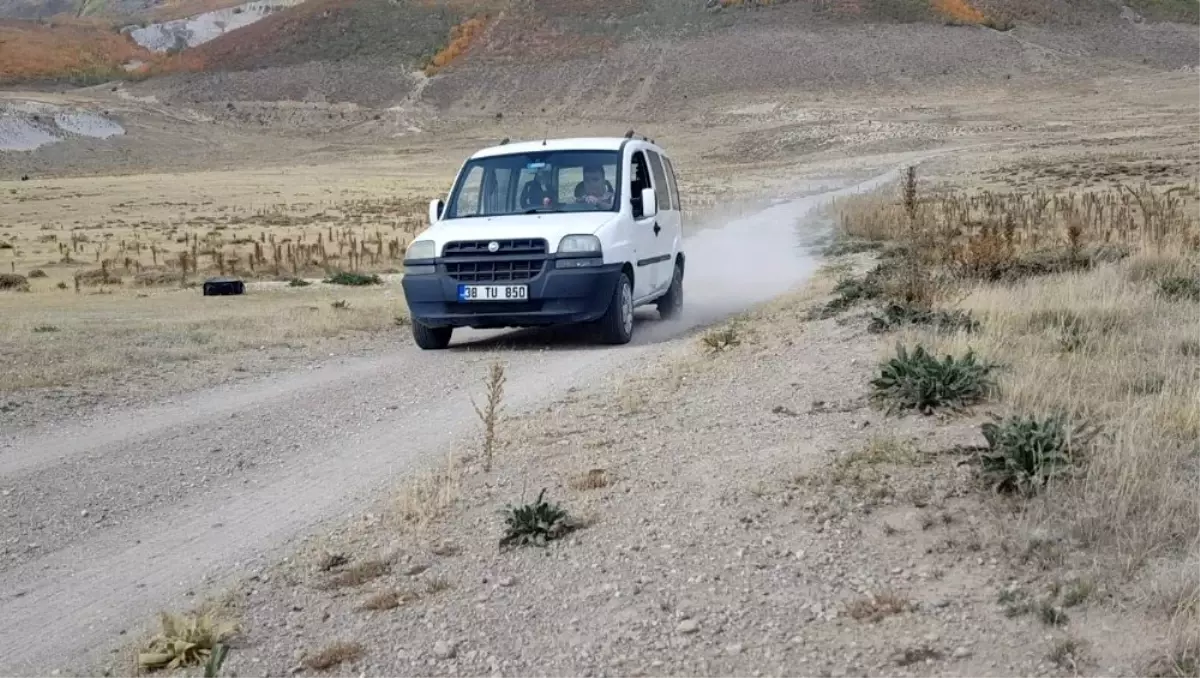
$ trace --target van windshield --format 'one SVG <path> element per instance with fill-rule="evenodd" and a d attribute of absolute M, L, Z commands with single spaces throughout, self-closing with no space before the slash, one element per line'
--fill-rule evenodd
<path fill-rule="evenodd" d="M 616 211 L 619 204 L 619 165 L 620 155 L 619 151 L 562 150 L 509 154 L 472 160 L 467 163 L 455 186 L 443 215 L 445 219 L 539 213 Z"/>

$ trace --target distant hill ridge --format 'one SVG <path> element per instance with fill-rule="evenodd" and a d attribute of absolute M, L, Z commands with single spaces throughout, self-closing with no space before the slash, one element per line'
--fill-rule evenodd
<path fill-rule="evenodd" d="M 32 80 L 63 79 L 86 84 L 113 78 L 149 78 L 139 89 L 192 102 L 306 100 L 354 102 L 375 108 L 406 100 L 419 87 L 423 100 L 439 108 L 628 111 L 746 88 L 795 87 L 816 89 L 914 85 L 943 78 L 1001 78 L 1024 73 L 1041 76 L 1085 74 L 1115 67 L 1170 69 L 1196 65 L 1198 0 L 1040 0 L 311 0 L 173 55 L 150 54 L 116 33 L 138 0 L 87 0 L 87 6 L 71 5 L 83 18 L 47 22 L 0 21 L 0 81 L 11 84 Z M 183 13 L 230 7 L 230 0 L 182 0 L 141 10 L 139 21 L 178 17 Z M 61 10 L 65 1 L 0 0 L 0 14 L 31 14 L 30 4 Z M 69 56 L 53 38 L 69 31 L 72 42 Z M 427 84 L 413 73 L 436 76 Z"/>

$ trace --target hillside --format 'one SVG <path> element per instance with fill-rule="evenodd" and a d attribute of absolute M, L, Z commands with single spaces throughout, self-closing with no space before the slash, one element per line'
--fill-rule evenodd
<path fill-rule="evenodd" d="M 630 45 L 646 45 L 655 58 L 666 58 L 679 42 L 722 40 L 739 31 L 766 31 L 763 40 L 737 44 L 738 53 L 717 58 L 724 62 L 752 56 L 757 67 L 781 62 L 771 34 L 782 32 L 838 37 L 840 49 L 863 53 L 869 71 L 896 60 L 892 41 L 870 33 L 885 27 L 903 37 L 919 39 L 943 60 L 935 68 L 918 65 L 918 71 L 962 70 L 963 61 L 990 61 L 978 46 L 1035 52 L 1032 61 L 1108 58 L 1172 69 L 1195 61 L 1196 41 L 1194 25 L 1200 18 L 1197 0 L 1131 0 L 1125 5 L 1105 0 L 659 0 L 622 0 L 607 3 L 573 0 L 310 0 L 186 49 L 170 63 L 118 32 L 122 27 L 180 18 L 236 6 L 233 0 L 125 0 L 53 1 L 0 0 L 0 17 L 42 20 L 4 22 L 0 83 L 58 80 L 96 82 L 110 78 L 138 78 L 175 72 L 235 73 L 318 64 L 357 62 L 433 72 L 437 67 L 464 62 L 542 65 L 612 56 Z M 825 70 L 824 56 L 783 47 L 801 60 L 792 65 L 803 81 L 844 77 Z M 956 34 L 968 25 L 988 26 L 996 33 L 1013 33 L 1006 42 L 990 35 Z M 289 92 L 275 93 L 256 82 L 254 89 L 264 99 L 288 98 Z M 618 58 L 614 68 L 654 68 L 650 63 L 625 64 Z M 325 96 L 327 88 L 312 82 L 312 95 Z M 847 40 L 847 30 L 864 31 L 859 40 Z M 721 44 L 710 44 L 709 54 L 724 53 Z M 238 80 L 217 79 L 217 90 Z M 337 92 L 336 99 L 355 100 L 353 94 Z M 1001 53 L 1001 67 L 1010 66 Z"/>
<path fill-rule="evenodd" d="M 121 22 L 107 14 L 131 4 L 88 4 L 89 17 L 0 22 L 0 85 L 97 85 L 78 93 L 94 99 L 94 110 L 126 110 L 119 121 L 131 134 L 104 145 L 140 167 L 164 148 L 141 149 L 151 135 L 174 150 L 173 129 L 208 145 L 211 135 L 190 129 L 196 124 L 219 125 L 239 135 L 320 134 L 328 141 L 358 143 L 474 124 L 470 120 L 574 119 L 623 125 L 676 121 L 707 127 L 720 117 L 756 119 L 763 129 L 724 156 L 737 163 L 736 153 L 782 156 L 811 147 L 812 114 L 770 115 L 776 109 L 819 106 L 822 101 L 870 96 L 873 102 L 916 94 L 953 98 L 964 92 L 1033 87 L 1087 88 L 1090 79 L 1124 73 L 1131 77 L 1197 67 L 1196 0 L 1133 0 L 1130 6 L 1099 0 L 623 0 L 605 3 L 573 0 L 309 0 L 173 53 L 142 48 L 117 30 Z M 80 167 L 69 143 L 0 161 L 15 172 L 57 172 Z M 144 7 L 141 21 L 230 6 L 229 0 L 185 0 Z M 1 115 L 30 117 L 18 109 L 4 109 Z"/>

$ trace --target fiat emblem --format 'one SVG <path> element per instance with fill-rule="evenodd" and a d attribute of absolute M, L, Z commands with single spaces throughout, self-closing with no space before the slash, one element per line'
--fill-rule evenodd
<path fill-rule="evenodd" d="M 495 253 L 499 250 L 500 246 L 497 241 L 492 241 L 488 243 L 487 249 L 491 253 Z"/>

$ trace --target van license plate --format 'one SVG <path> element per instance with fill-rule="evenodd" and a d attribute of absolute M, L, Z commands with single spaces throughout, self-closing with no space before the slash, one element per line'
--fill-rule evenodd
<path fill-rule="evenodd" d="M 491 301 L 528 301 L 528 289 L 526 285 L 471 285 L 459 284 L 458 289 L 458 299 L 465 302 L 472 301 L 486 302 Z"/>

